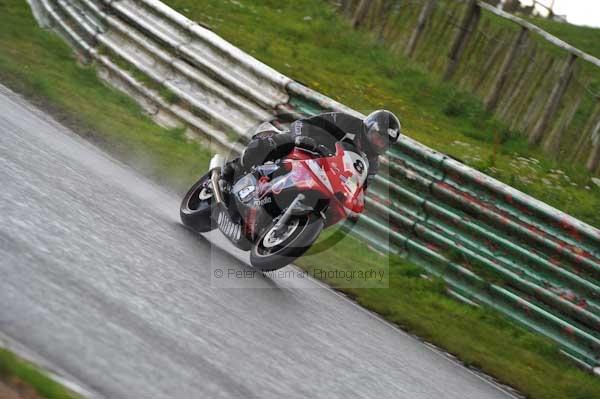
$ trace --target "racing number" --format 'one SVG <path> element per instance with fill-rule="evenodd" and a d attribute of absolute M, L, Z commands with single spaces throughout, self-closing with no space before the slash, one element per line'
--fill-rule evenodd
<path fill-rule="evenodd" d="M 364 163 L 359 159 L 357 159 L 354 163 L 353 165 L 356 171 L 361 175 L 363 174 L 364 168 Z"/>

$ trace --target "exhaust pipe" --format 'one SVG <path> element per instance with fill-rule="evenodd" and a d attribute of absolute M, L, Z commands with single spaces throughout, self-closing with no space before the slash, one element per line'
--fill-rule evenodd
<path fill-rule="evenodd" d="M 220 184 L 222 169 L 225 165 L 225 158 L 219 154 L 215 154 L 211 160 L 209 165 L 210 179 L 215 202 L 217 206 L 213 208 L 212 215 L 213 220 L 225 236 L 235 245 L 239 248 L 246 251 L 251 249 L 251 244 L 243 233 L 241 224 L 233 221 L 230 216 L 227 206 L 224 202 Z"/>

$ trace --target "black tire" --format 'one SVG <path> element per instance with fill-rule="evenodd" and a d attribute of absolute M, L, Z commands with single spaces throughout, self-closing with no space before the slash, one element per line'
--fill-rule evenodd
<path fill-rule="evenodd" d="M 206 174 L 199 179 L 190 189 L 184 197 L 180 207 L 180 217 L 183 224 L 189 228 L 197 232 L 202 233 L 210 231 L 214 229 L 211 216 L 213 202 L 211 197 L 207 200 L 201 200 L 199 196 L 201 192 L 206 186 L 206 184 L 210 184 L 210 174 Z"/>
<path fill-rule="evenodd" d="M 265 231 L 252 247 L 250 255 L 250 262 L 254 267 L 263 271 L 271 271 L 279 269 L 289 264 L 302 255 L 309 249 L 319 236 L 324 226 L 324 220 L 319 216 L 311 214 L 312 215 L 297 217 L 293 217 L 285 224 L 290 225 L 298 221 L 298 226 L 288 238 L 280 244 L 274 247 L 270 248 L 265 247 L 264 241 L 271 228 L 267 228 Z"/>

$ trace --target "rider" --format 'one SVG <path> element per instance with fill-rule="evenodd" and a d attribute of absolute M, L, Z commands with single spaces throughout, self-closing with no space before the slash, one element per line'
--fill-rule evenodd
<path fill-rule="evenodd" d="M 227 164 L 223 171 L 223 177 L 230 182 L 234 182 L 234 175 L 240 175 L 246 173 L 254 166 L 279 159 L 287 155 L 296 147 L 302 148 L 313 151 L 334 153 L 335 149 L 335 144 L 340 142 L 365 155 L 369 165 L 368 176 L 372 177 L 377 173 L 379 162 L 378 157 L 384 153 L 389 147 L 399 139 L 401 128 L 400 121 L 392 112 L 385 110 L 377 110 L 368 115 L 364 120 L 349 114 L 338 112 L 326 113 L 312 117 L 298 120 L 292 123 L 288 132 L 282 132 L 269 123 L 263 124 L 258 128 L 239 160 Z"/>

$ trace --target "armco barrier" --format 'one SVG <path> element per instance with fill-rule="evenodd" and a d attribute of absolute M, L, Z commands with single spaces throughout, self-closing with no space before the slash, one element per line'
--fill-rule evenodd
<path fill-rule="evenodd" d="M 370 189 L 367 212 L 352 232 L 380 250 L 406 254 L 430 272 L 443 278 L 453 294 L 465 300 L 494 308 L 510 318 L 558 343 L 564 352 L 589 369 L 600 371 L 600 231 L 411 139 L 404 136 L 383 160 L 389 172 L 377 177 Z M 139 101 L 160 122 L 171 123 L 175 120 L 186 125 L 198 138 L 215 146 L 239 152 L 250 128 L 260 122 L 273 119 L 280 122 L 329 110 L 360 114 L 290 79 L 256 60 L 208 30 L 181 15 L 157 0 L 30 0 L 34 14 L 42 26 L 50 26 L 72 44 L 82 57 L 95 61 L 104 77 Z"/>

